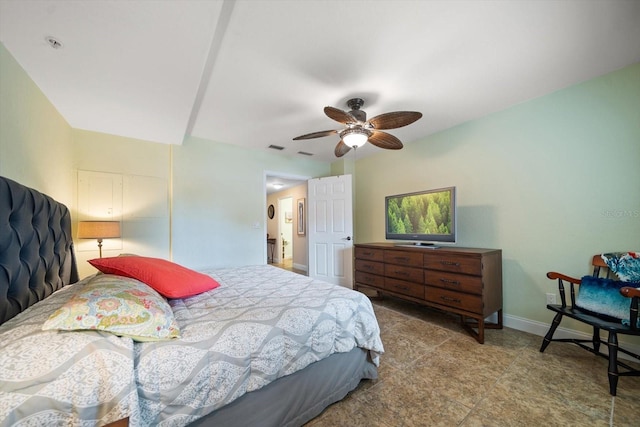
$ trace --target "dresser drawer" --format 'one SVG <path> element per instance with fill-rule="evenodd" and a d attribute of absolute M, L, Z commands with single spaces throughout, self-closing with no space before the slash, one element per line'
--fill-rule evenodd
<path fill-rule="evenodd" d="M 382 275 L 384 274 L 384 264 L 381 262 L 369 261 L 371 260 L 355 259 L 355 267 L 356 271 L 359 271 Z"/>
<path fill-rule="evenodd" d="M 483 310 L 482 297 L 478 295 L 466 294 L 435 287 L 427 286 L 425 289 L 425 299 L 431 302 L 471 312 L 472 313 L 482 313 Z"/>
<path fill-rule="evenodd" d="M 445 271 L 482 276 L 482 262 L 480 257 L 471 257 L 451 254 L 441 255 L 437 253 L 424 254 L 424 268 Z"/>
<path fill-rule="evenodd" d="M 356 283 L 359 283 L 365 285 L 369 285 L 377 287 L 383 289 L 384 287 L 385 280 L 383 276 L 376 275 L 359 271 L 355 271 L 355 279 Z"/>
<path fill-rule="evenodd" d="M 376 261 L 380 261 L 380 262 L 384 260 L 384 250 L 380 249 L 365 248 L 361 247 L 355 247 L 355 259 L 364 259 Z"/>
<path fill-rule="evenodd" d="M 422 269 L 413 267 L 409 267 L 401 265 L 384 264 L 384 275 L 388 277 L 419 283 L 422 284 L 424 280 L 424 274 Z"/>
<path fill-rule="evenodd" d="M 482 295 L 483 288 L 482 279 L 480 276 L 472 276 L 433 270 L 424 270 L 424 282 L 425 284 L 460 292 L 464 292 Z"/>
<path fill-rule="evenodd" d="M 387 277 L 385 280 L 385 285 L 384 287 L 386 290 L 395 292 L 416 298 L 423 299 L 424 297 L 424 286 L 420 284 L 394 279 Z"/>
<path fill-rule="evenodd" d="M 394 250 L 384 250 L 384 262 L 387 263 L 393 264 L 410 266 L 419 268 L 423 268 L 423 254 L 419 252 L 406 252 Z"/>

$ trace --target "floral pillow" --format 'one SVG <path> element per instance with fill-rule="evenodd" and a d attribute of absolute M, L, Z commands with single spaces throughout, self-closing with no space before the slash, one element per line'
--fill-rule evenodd
<path fill-rule="evenodd" d="M 166 300 L 155 291 L 140 281 L 130 278 L 107 274 L 95 276 L 85 285 L 79 288 L 67 303 L 51 315 L 43 326 L 42 330 L 98 330 L 110 332 L 116 335 L 130 337 L 137 341 L 154 341 L 167 340 L 179 337 L 180 332 L 172 311 Z"/>

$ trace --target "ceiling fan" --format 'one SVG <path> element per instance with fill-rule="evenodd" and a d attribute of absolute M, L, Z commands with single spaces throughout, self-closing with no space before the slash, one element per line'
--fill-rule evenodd
<path fill-rule="evenodd" d="M 399 139 L 383 130 L 399 128 L 411 124 L 422 117 L 422 112 L 400 111 L 381 114 L 369 120 L 366 119 L 366 113 L 360 109 L 365 102 L 360 97 L 347 100 L 347 106 L 352 110 L 348 112 L 329 106 L 324 108 L 325 114 L 330 118 L 345 125 L 343 130 L 330 130 L 311 133 L 292 138 L 295 140 L 302 140 L 322 137 L 338 133 L 341 138 L 334 151 L 335 155 L 340 158 L 353 148 L 361 146 L 367 142 L 384 149 L 400 149 L 404 146 Z"/>

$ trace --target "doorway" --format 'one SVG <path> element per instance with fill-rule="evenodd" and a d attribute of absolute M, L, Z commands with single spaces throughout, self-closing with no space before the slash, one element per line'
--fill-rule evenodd
<path fill-rule="evenodd" d="M 307 197 L 307 177 L 271 172 L 265 172 L 265 210 L 267 242 L 275 240 L 272 257 L 271 246 L 268 242 L 265 246 L 265 259 L 267 263 L 306 275 L 308 268 L 308 254 L 306 233 L 300 233 L 297 227 L 298 218 L 296 208 L 299 201 Z M 273 217 L 268 213 L 273 212 Z"/>

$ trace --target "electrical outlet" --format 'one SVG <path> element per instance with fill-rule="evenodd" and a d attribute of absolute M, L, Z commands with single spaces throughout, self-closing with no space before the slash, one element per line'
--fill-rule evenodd
<path fill-rule="evenodd" d="M 546 296 L 546 303 L 549 304 L 556 304 L 556 294 L 554 293 L 547 293 Z"/>

